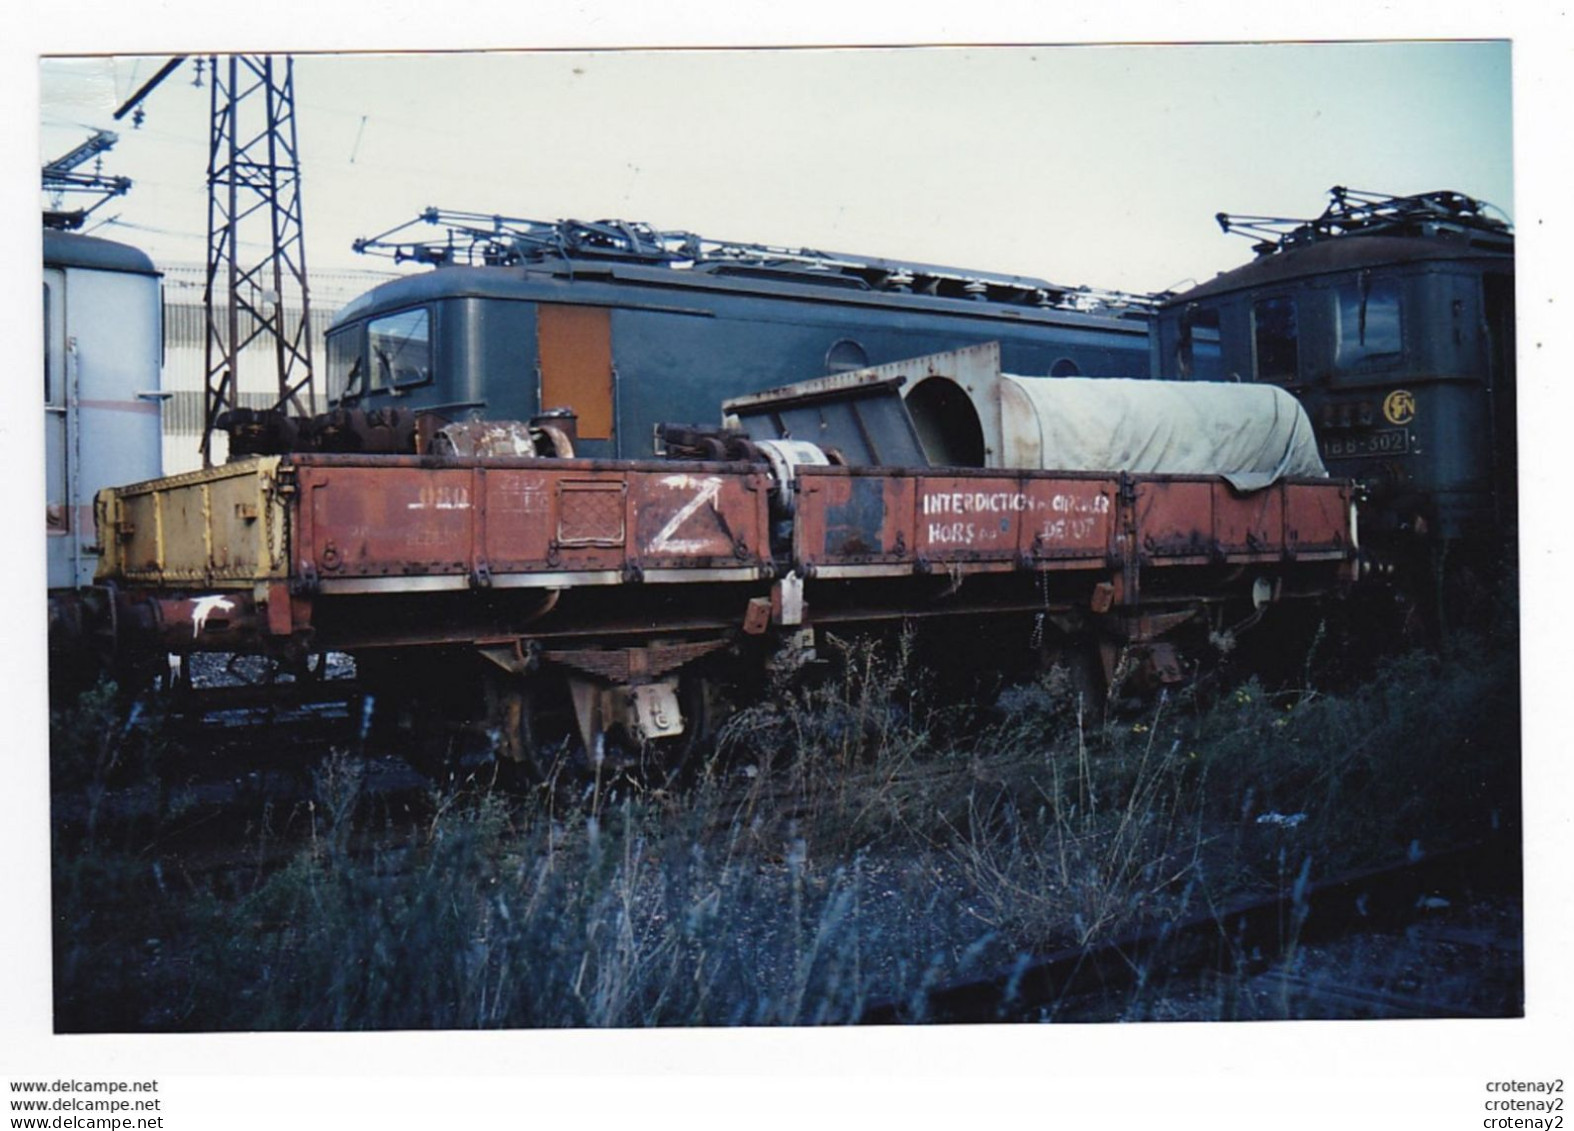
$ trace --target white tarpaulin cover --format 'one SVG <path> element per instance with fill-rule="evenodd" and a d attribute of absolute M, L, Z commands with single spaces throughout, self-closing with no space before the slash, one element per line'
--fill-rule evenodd
<path fill-rule="evenodd" d="M 1221 475 L 1240 491 L 1258 490 L 1285 476 L 1327 477 L 1309 419 L 1295 397 L 1273 385 L 1102 378 L 1035 378 L 1000 375 L 1001 457 L 1005 466 L 1065 470 Z"/>

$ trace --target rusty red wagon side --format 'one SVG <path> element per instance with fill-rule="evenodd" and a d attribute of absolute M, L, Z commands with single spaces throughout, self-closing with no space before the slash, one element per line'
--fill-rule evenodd
<path fill-rule="evenodd" d="M 304 455 L 265 457 L 105 492 L 97 503 L 104 558 L 99 582 L 114 587 L 118 630 L 167 651 L 350 652 L 381 694 L 420 696 L 433 682 L 485 687 L 489 711 L 506 716 L 520 758 L 555 711 L 561 738 L 590 751 L 611 732 L 634 736 L 638 745 L 677 741 L 695 729 L 708 682 L 748 682 L 773 665 L 813 656 L 817 633 L 914 622 L 945 639 L 984 641 L 1001 662 L 1028 664 L 1045 637 L 1087 642 L 1111 675 L 1118 656 L 1134 657 L 1153 679 L 1174 679 L 1182 664 L 1173 641 L 1188 627 L 1214 633 L 1278 603 L 1335 593 L 1354 577 L 1356 538 L 1349 483 L 1289 478 L 1246 494 L 1213 477 L 991 470 L 800 466 L 785 474 L 766 463 Z"/>

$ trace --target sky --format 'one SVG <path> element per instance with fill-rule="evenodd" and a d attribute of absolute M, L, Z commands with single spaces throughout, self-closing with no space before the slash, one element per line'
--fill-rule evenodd
<path fill-rule="evenodd" d="M 1567 1076 L 1566 1036 L 1573 1016 L 1566 879 L 1571 852 L 1563 635 L 1569 615 L 1562 382 L 1570 366 L 1561 269 L 1568 261 L 1567 75 L 1574 67 L 1567 13 L 1505 0 L 1333 0 L 1282 6 L 1191 0 L 1046 5 L 1019 0 L 870 5 L 762 2 L 431 4 L 429 0 L 289 0 L 221 9 L 198 0 L 78 0 L 67 9 L 20 6 L 0 47 L 3 266 L 9 298 L 22 309 L 19 358 L 38 357 L 37 162 L 70 148 L 173 52 L 295 51 L 309 268 L 385 267 L 348 251 L 352 239 L 400 224 L 428 205 L 545 219 L 620 217 L 720 238 L 806 246 L 1143 291 L 1203 279 L 1249 258 L 1249 243 L 1217 231 L 1216 211 L 1314 216 L 1332 185 L 1401 193 L 1452 188 L 1500 205 L 1518 224 L 1519 254 L 1525 622 L 1531 1017 L 1523 1023 L 1463 1024 L 1040 1027 L 1008 1033 L 537 1035 L 334 1037 L 62 1041 L 48 1036 L 47 724 L 38 694 L 41 649 L 0 652 L 3 685 L 13 690 L 11 777 L 0 801 L 7 962 L 0 965 L 0 1075 L 169 1075 L 203 1126 L 327 1126 L 305 1116 L 304 1096 L 355 1126 L 370 1106 L 332 1108 L 342 1076 L 535 1075 L 498 1109 L 512 1124 L 541 1113 L 682 1111 L 692 1123 L 728 1104 L 763 1126 L 799 1125 L 828 1101 L 871 1122 L 977 1119 L 1011 1101 L 1054 1123 L 1176 1126 L 1476 1126 L 1485 1079 Z M 204 256 L 207 89 L 192 89 L 189 65 L 150 98 L 141 130 L 125 125 L 104 169 L 137 182 L 99 233 L 142 246 L 160 263 L 200 263 Z M 1 529 L 35 529 L 42 481 L 34 383 L 0 383 Z M 14 602 L 13 640 L 43 640 L 42 602 Z M 42 555 L 6 562 L 7 577 L 23 594 L 43 589 Z M 419 52 L 504 46 L 556 52 L 424 59 Z M 312 54 L 349 50 L 404 53 L 393 59 Z M 802 45 L 795 51 L 721 50 L 749 44 Z M 412 1126 L 385 1104 L 382 1126 Z M 609 51 L 660 44 L 690 51 Z"/>
<path fill-rule="evenodd" d="M 728 239 L 913 260 L 1145 292 L 1205 277 L 1249 258 L 1249 243 L 1218 231 L 1216 211 L 1315 216 L 1333 184 L 1402 194 L 1448 187 L 1513 210 L 1510 44 L 1502 41 L 1166 46 L 1069 46 L 301 55 L 295 61 L 295 88 L 308 268 L 383 267 L 350 251 L 352 240 L 401 224 L 429 205 L 547 220 L 621 218 Z M 133 189 L 95 214 L 96 233 L 138 244 L 161 263 L 202 263 L 206 238 L 207 81 L 190 60 L 146 99 L 141 127 L 111 115 L 165 61 L 162 55 L 42 59 L 40 70 L 42 152 L 65 153 L 97 126 L 121 135 L 103 171 L 133 178 Z"/>

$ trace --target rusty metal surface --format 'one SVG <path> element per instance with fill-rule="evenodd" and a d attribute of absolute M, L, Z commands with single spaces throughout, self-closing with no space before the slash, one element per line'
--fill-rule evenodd
<path fill-rule="evenodd" d="M 100 504 L 107 577 L 140 583 L 221 585 L 387 578 L 466 578 L 478 588 L 512 574 L 595 575 L 605 581 L 733 577 L 767 577 L 785 563 L 809 572 L 844 566 L 886 566 L 903 573 L 953 568 L 966 572 L 1037 568 L 1096 568 L 1133 560 L 1152 566 L 1346 557 L 1352 549 L 1349 486 L 1337 481 L 1285 481 L 1245 495 L 1214 478 L 1041 472 L 927 471 L 806 466 L 799 468 L 791 563 L 772 562 L 769 543 L 769 478 L 762 468 L 708 463 L 627 463 L 529 458 L 446 460 L 400 457 L 312 456 L 248 461 L 108 493 Z M 286 525 L 292 561 L 284 560 Z"/>
<path fill-rule="evenodd" d="M 917 493 L 917 543 L 919 555 L 933 561 L 980 560 L 1028 562 L 1101 562 L 1112 552 L 1118 480 L 1021 475 L 1010 477 L 923 477 Z"/>
<path fill-rule="evenodd" d="M 615 685 L 638 683 L 660 679 L 690 662 L 719 650 L 727 645 L 725 638 L 695 641 L 657 643 L 645 647 L 578 649 L 552 649 L 541 651 L 542 659 L 565 666 Z"/>
<path fill-rule="evenodd" d="M 136 596 L 171 650 L 264 646 L 270 641 L 343 648 L 536 640 L 567 666 L 626 683 L 640 666 L 665 672 L 651 638 L 765 634 L 788 626 L 1057 610 L 1125 625 L 1122 639 L 1156 639 L 1209 601 L 1248 601 L 1263 579 L 1298 595 L 1329 591 L 1349 579 L 1354 547 L 1349 484 L 1333 481 L 1287 481 L 1245 496 L 1213 478 L 1026 471 L 924 470 L 799 466 L 791 543 L 770 547 L 771 524 L 790 521 L 772 508 L 770 475 L 760 466 L 696 462 L 622 462 L 538 458 L 452 459 L 315 454 L 245 462 L 116 491 L 100 503 L 115 583 Z"/>
<path fill-rule="evenodd" d="M 1287 536 L 1296 557 L 1304 560 L 1316 557 L 1331 558 L 1346 556 L 1353 550 L 1357 532 L 1352 511 L 1353 499 L 1349 485 L 1343 481 L 1310 484 L 1293 482 L 1282 484 L 1284 494 Z"/>
<path fill-rule="evenodd" d="M 1118 477 L 1037 473 L 874 473 L 842 468 L 806 468 L 800 473 L 796 555 L 799 565 L 813 570 L 852 565 L 893 564 L 972 571 L 1038 566 L 1087 567 L 1102 565 L 1116 552 Z"/>
<path fill-rule="evenodd" d="M 1217 478 L 1139 478 L 1135 482 L 1134 520 L 1137 540 L 1143 560 L 1152 565 L 1269 562 L 1311 557 L 1334 558 L 1344 556 L 1351 548 L 1348 486 L 1340 481 L 1282 480 L 1262 490 L 1241 494 Z"/>
<path fill-rule="evenodd" d="M 150 602 L 148 607 L 154 612 L 161 641 L 171 652 L 233 650 L 257 636 L 259 628 L 256 606 L 247 594 L 228 594 L 219 593 L 200 597 L 161 599 Z"/>
<path fill-rule="evenodd" d="M 762 570 L 769 564 L 766 484 L 760 472 L 707 466 L 606 464 L 593 461 L 476 461 L 449 467 L 400 462 L 304 461 L 295 467 L 298 503 L 293 552 L 298 568 L 311 567 L 321 581 L 346 578 L 464 576 L 483 589 L 504 575 L 543 572 L 575 574 L 612 573 L 631 581 L 649 570 L 680 572 L 728 567 Z"/>

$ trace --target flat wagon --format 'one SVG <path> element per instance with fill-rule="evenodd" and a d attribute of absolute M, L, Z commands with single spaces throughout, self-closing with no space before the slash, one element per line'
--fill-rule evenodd
<path fill-rule="evenodd" d="M 1220 476 L 836 465 L 803 459 L 784 442 L 731 437 L 735 459 L 617 461 L 535 457 L 291 455 L 261 457 L 103 492 L 96 503 L 103 551 L 99 582 L 114 587 L 118 630 L 129 644 L 179 654 L 208 650 L 297 656 L 331 649 L 353 653 L 368 691 L 406 704 L 420 699 L 486 722 L 507 758 L 545 774 L 559 764 L 658 758 L 677 764 L 715 722 L 711 705 L 812 657 L 824 636 L 912 623 L 941 640 L 953 662 L 983 655 L 997 669 L 1040 662 L 1051 647 L 1084 646 L 1111 674 L 1120 656 L 1143 677 L 1164 683 L 1181 677 L 1176 641 L 1189 631 L 1219 634 L 1252 622 L 1272 605 L 1335 592 L 1353 577 L 1356 541 L 1350 483 L 1292 476 L 1244 493 Z"/>

